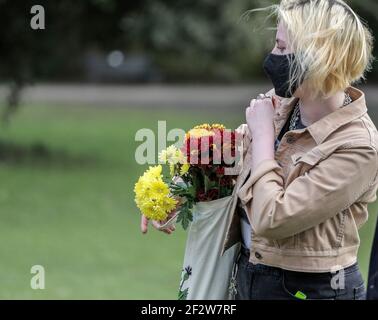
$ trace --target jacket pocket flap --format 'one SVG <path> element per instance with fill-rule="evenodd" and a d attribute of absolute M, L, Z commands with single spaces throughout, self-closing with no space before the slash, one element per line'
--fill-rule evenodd
<path fill-rule="evenodd" d="M 305 163 L 312 166 L 316 165 L 318 163 L 325 158 L 324 154 L 319 150 L 318 149 L 314 149 L 304 154 L 298 154 L 298 153 L 291 156 L 292 161 L 294 165 L 297 165 L 299 163 Z"/>

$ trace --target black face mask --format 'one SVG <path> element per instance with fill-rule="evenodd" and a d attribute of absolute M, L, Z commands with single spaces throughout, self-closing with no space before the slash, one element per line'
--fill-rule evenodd
<path fill-rule="evenodd" d="M 264 70 L 267 75 L 271 80 L 275 89 L 275 92 L 277 96 L 288 98 L 292 97 L 299 85 L 297 83 L 289 87 L 290 73 L 290 62 L 294 60 L 294 54 L 284 55 L 278 55 L 270 53 L 266 58 L 263 65 Z"/>

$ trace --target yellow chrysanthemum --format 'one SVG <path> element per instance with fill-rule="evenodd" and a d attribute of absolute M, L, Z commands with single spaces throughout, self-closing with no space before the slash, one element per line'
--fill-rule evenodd
<path fill-rule="evenodd" d="M 160 166 L 151 167 L 140 177 L 134 188 L 135 196 L 135 201 L 142 214 L 143 214 L 150 219 L 160 221 L 165 220 L 170 212 L 176 207 L 177 201 L 170 196 L 170 191 L 168 185 L 163 182 L 161 173 L 163 168 Z"/>
<path fill-rule="evenodd" d="M 202 124 L 194 127 L 194 129 L 204 129 L 210 131 L 214 129 L 224 130 L 227 128 L 224 125 L 220 124 L 211 124 L 211 125 L 207 123 L 206 124 Z"/>
<path fill-rule="evenodd" d="M 198 125 L 194 127 L 194 128 L 187 132 L 186 137 L 187 138 L 191 137 L 196 138 L 211 136 L 215 135 L 216 134 L 212 131 L 215 130 L 225 130 L 226 128 L 224 125 L 220 124 L 210 124 L 206 123 L 204 124 Z"/>
<path fill-rule="evenodd" d="M 199 125 L 198 125 L 193 128 L 195 129 L 200 129 L 211 130 L 211 125 L 207 123 Z"/>
<path fill-rule="evenodd" d="M 143 174 L 144 179 L 158 179 L 162 177 L 162 166 L 158 165 L 159 166 L 149 167 L 149 169 Z"/>
<path fill-rule="evenodd" d="M 177 148 L 173 145 L 171 145 L 166 149 L 162 151 L 159 155 L 159 159 L 161 162 L 166 164 L 167 163 L 173 165 L 180 163 L 184 163 L 185 159 L 185 157 L 181 150 Z"/>
<path fill-rule="evenodd" d="M 184 164 L 183 164 L 180 170 L 180 175 L 183 175 L 187 173 L 190 167 L 190 164 L 186 163 Z"/>
<path fill-rule="evenodd" d="M 170 170 L 170 175 L 172 178 L 175 174 L 175 167 L 177 167 L 173 164 L 172 164 L 169 166 Z"/>
<path fill-rule="evenodd" d="M 192 137 L 193 138 L 197 138 L 209 136 L 213 136 L 214 134 L 215 133 L 211 131 L 204 128 L 193 128 L 195 129 L 191 129 L 186 135 L 186 138 Z"/>
<path fill-rule="evenodd" d="M 226 128 L 224 125 L 220 124 L 213 124 L 212 127 L 212 129 L 225 130 Z"/>

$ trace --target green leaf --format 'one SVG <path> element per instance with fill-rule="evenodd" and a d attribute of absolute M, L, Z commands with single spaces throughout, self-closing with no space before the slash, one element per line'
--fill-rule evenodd
<path fill-rule="evenodd" d="M 186 290 L 181 291 L 181 290 L 179 291 L 178 300 L 185 300 L 187 299 L 188 293 L 189 288 L 184 289 Z"/>
<path fill-rule="evenodd" d="M 191 198 L 192 198 L 194 199 L 196 195 L 196 190 L 194 186 L 195 185 L 190 186 L 188 189 L 188 193 L 190 194 Z"/>
<path fill-rule="evenodd" d="M 178 223 L 181 222 L 183 229 L 186 230 L 189 226 L 190 222 L 193 221 L 193 217 L 192 212 L 193 202 L 191 201 L 186 201 L 182 206 L 178 215 L 177 220 Z"/>

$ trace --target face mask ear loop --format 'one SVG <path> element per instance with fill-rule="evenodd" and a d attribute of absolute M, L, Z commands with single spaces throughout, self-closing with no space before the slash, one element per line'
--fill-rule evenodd
<path fill-rule="evenodd" d="M 289 74 L 288 80 L 287 87 L 289 90 L 288 95 L 293 96 L 297 88 L 297 83 L 292 83 L 293 74 L 294 74 L 296 66 L 295 62 L 295 58 L 294 54 L 290 54 L 286 57 L 288 58 Z"/>

